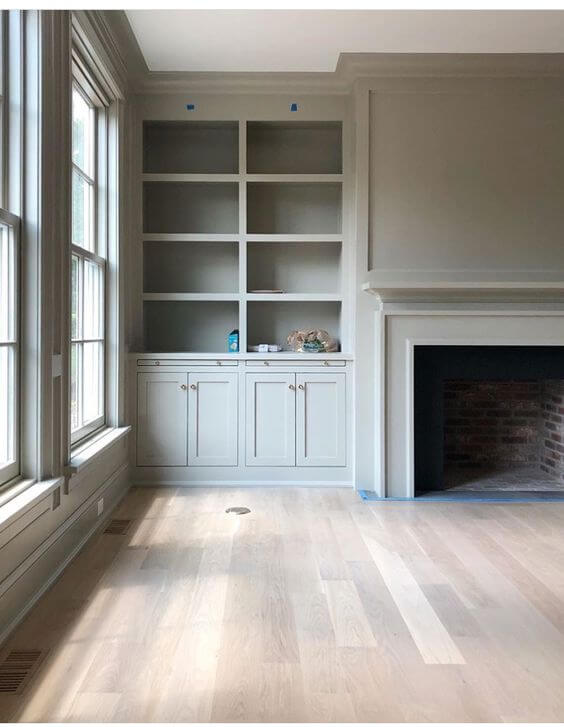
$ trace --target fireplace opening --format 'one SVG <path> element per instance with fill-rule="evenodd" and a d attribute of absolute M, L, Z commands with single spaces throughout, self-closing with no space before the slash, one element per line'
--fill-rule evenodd
<path fill-rule="evenodd" d="M 415 351 L 415 486 L 417 495 L 436 490 L 486 492 L 502 491 L 545 492 L 564 491 L 564 347 L 514 346 L 416 346 Z"/>

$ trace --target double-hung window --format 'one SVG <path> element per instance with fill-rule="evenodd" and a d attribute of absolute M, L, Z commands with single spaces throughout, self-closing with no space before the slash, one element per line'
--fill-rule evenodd
<path fill-rule="evenodd" d="M 75 70 L 72 93 L 72 248 L 71 271 L 71 389 L 70 396 L 71 444 L 75 444 L 105 425 L 105 363 L 106 355 L 105 336 L 107 221 L 107 111 L 93 81 L 82 70 Z"/>
<path fill-rule="evenodd" d="M 8 61 L 8 34 L 9 14 L 17 11 L 0 11 L 0 216 L 0 486 L 19 475 L 19 397 L 19 340 L 20 336 L 19 315 L 20 282 L 19 273 L 19 218 L 10 211 L 10 196 L 8 188 L 9 173 L 8 166 L 8 108 L 7 97 Z"/>

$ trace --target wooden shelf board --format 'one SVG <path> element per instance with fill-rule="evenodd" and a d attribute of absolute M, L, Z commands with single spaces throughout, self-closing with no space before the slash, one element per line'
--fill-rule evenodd
<path fill-rule="evenodd" d="M 296 360 L 319 360 L 321 365 L 324 360 L 354 360 L 353 354 L 344 352 L 327 353 L 319 354 L 299 353 L 292 351 L 286 351 L 274 353 L 242 352 L 238 353 L 219 352 L 197 352 L 185 351 L 163 352 L 146 352 L 130 352 L 127 356 L 131 359 L 181 359 L 188 358 L 196 360 L 208 359 L 223 360 L 254 360 L 258 359 L 281 360 L 295 359 Z"/>
<path fill-rule="evenodd" d="M 240 296 L 236 293 L 143 293 L 143 301 L 228 301 L 238 301 Z"/>
<path fill-rule="evenodd" d="M 322 183 L 341 183 L 344 178 L 343 174 L 246 174 L 243 181 L 252 182 L 267 183 L 271 182 Z"/>
<path fill-rule="evenodd" d="M 238 242 L 240 238 L 239 234 L 201 233 L 142 233 L 142 241 L 161 242 L 204 242 L 209 241 L 216 242 Z"/>
<path fill-rule="evenodd" d="M 240 181 L 240 174 L 197 174 L 175 173 L 144 173 L 142 176 L 142 182 L 206 182 L 232 182 L 236 183 Z"/>
<path fill-rule="evenodd" d="M 342 296 L 337 294 L 327 293 L 313 293 L 309 294 L 299 293 L 282 293 L 278 294 L 274 293 L 247 293 L 246 297 L 249 302 L 254 301 L 293 302 L 342 302 Z"/>
<path fill-rule="evenodd" d="M 245 239 L 249 242 L 305 242 L 343 242 L 343 234 L 251 234 L 245 234 Z"/>

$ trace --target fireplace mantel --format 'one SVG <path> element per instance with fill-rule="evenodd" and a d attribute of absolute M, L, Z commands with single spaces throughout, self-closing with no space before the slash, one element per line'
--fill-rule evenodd
<path fill-rule="evenodd" d="M 415 271 L 393 270 L 373 270 L 368 272 L 366 280 L 361 286 L 364 291 L 377 297 L 381 303 L 408 302 L 445 302 L 449 301 L 474 302 L 494 301 L 542 303 L 564 301 L 564 271 L 538 271 L 527 273 L 511 271 L 484 272 L 480 271 Z"/>

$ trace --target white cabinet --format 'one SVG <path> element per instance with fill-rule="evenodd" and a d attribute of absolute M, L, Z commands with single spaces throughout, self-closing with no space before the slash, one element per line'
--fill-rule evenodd
<path fill-rule="evenodd" d="M 346 466 L 346 438 L 345 373 L 300 374 L 290 373 L 266 373 L 262 374 L 247 374 L 246 399 L 247 413 L 246 436 L 246 465 L 251 466 L 296 466 L 329 467 Z"/>
<path fill-rule="evenodd" d="M 138 466 L 187 466 L 187 392 L 188 374 L 169 372 L 138 373 L 137 457 Z"/>
<path fill-rule="evenodd" d="M 349 456 L 350 428 L 349 372 L 346 362 L 335 359 L 245 359 L 243 368 L 239 359 L 226 357 L 219 359 L 173 359 L 162 355 L 153 359 L 139 357 L 136 363 L 137 407 L 137 477 L 139 482 L 168 484 L 183 483 L 196 485 L 249 483 L 308 484 L 348 484 L 352 477 Z"/>
<path fill-rule="evenodd" d="M 341 373 L 296 374 L 297 393 L 296 442 L 297 440 L 296 459 L 297 466 L 314 466 L 318 467 L 335 466 L 345 466 L 346 434 L 345 418 L 346 414 L 345 399 L 345 374 Z"/>
<path fill-rule="evenodd" d="M 246 374 L 246 466 L 295 466 L 295 374 L 279 372 L 281 373 Z"/>
<path fill-rule="evenodd" d="M 188 466 L 237 466 L 237 446 L 238 408 L 237 373 L 213 373 L 189 373 L 188 378 L 189 391 L 188 410 Z"/>

